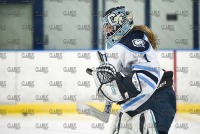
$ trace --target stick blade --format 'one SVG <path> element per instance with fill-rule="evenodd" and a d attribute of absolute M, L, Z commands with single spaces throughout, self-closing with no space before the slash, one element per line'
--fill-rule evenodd
<path fill-rule="evenodd" d="M 91 106 L 84 103 L 79 103 L 81 102 L 77 103 L 77 107 L 78 113 L 80 113 L 92 116 L 100 120 L 105 123 L 108 123 L 109 119 L 109 116 L 110 114 L 103 112 L 102 112 L 99 110 Z"/>

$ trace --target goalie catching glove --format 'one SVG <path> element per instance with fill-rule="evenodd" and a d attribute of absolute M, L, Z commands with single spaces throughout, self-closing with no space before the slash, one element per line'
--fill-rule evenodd
<path fill-rule="evenodd" d="M 97 68 L 97 75 L 98 79 L 101 84 L 106 84 L 110 82 L 111 82 L 116 79 L 116 70 L 114 66 L 110 64 L 106 63 L 101 65 Z"/>
<path fill-rule="evenodd" d="M 120 72 L 117 72 L 114 66 L 108 63 L 105 63 L 101 65 L 92 73 L 96 84 L 98 89 L 97 93 L 103 97 L 106 100 L 110 102 L 121 103 L 128 100 L 129 99 L 136 96 L 141 92 L 137 90 L 132 82 L 132 78 L 137 76 L 133 75 L 128 75 L 126 76 Z"/>

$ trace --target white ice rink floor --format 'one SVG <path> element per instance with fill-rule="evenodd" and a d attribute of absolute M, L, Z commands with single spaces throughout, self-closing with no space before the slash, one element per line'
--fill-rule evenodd
<path fill-rule="evenodd" d="M 27 116 L 17 115 L 10 115 L 0 116 L 0 134 L 107 134 L 109 133 L 109 129 L 113 116 L 111 116 L 109 123 L 103 123 L 100 121 L 92 117 L 83 115 L 71 114 L 67 114 L 69 115 L 60 115 L 62 116 L 54 115 L 31 115 Z M 174 121 L 170 129 L 169 134 L 200 134 L 200 115 L 194 114 L 178 114 L 174 120 Z"/>

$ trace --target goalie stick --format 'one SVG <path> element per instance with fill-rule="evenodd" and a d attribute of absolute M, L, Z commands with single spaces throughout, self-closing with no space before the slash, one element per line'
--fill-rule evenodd
<path fill-rule="evenodd" d="M 91 106 L 84 103 L 77 103 L 77 108 L 78 112 L 88 115 L 92 116 L 106 123 L 110 120 L 109 119 L 112 107 L 112 103 L 107 101 L 105 102 L 104 111 L 102 112 L 99 110 Z M 97 55 L 100 62 L 100 64 L 104 64 L 107 59 L 106 55 L 101 53 L 101 52 L 98 51 Z M 92 75 L 92 72 L 93 70 L 89 68 L 87 68 L 86 71 L 88 74 Z"/>

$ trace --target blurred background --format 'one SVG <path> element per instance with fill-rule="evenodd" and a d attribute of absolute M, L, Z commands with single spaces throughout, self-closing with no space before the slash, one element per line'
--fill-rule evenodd
<path fill-rule="evenodd" d="M 0 50 L 36 50 L 83 49 L 103 49 L 105 44 L 102 34 L 102 29 L 101 22 L 103 13 L 108 9 L 118 5 L 123 5 L 134 14 L 135 25 L 146 25 L 153 30 L 157 37 L 158 49 L 199 49 L 199 18 L 199 0 L 122 0 L 48 0 L 0 0 Z"/>

